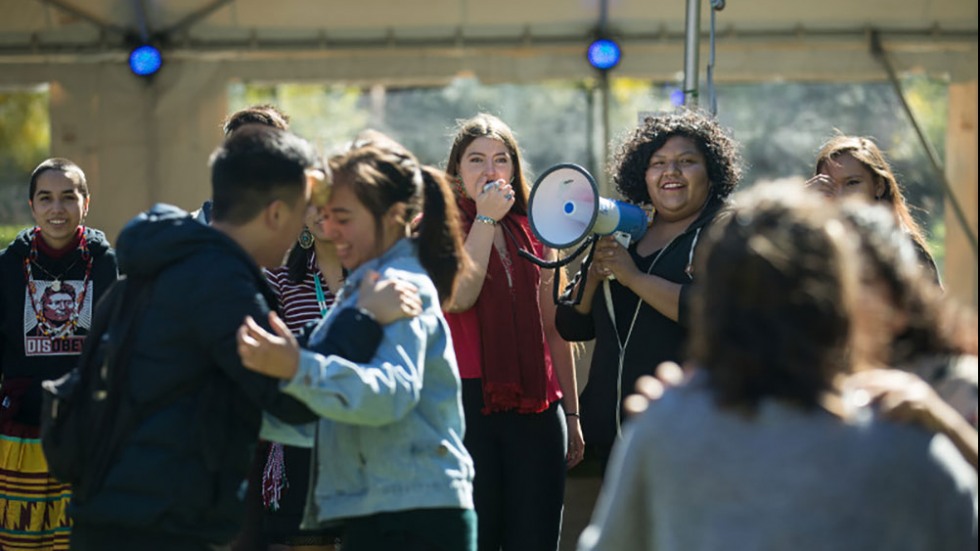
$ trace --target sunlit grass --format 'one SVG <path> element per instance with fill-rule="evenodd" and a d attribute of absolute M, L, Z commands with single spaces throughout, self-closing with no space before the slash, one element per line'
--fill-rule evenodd
<path fill-rule="evenodd" d="M 18 233 L 23 230 L 26 226 L 14 225 L 0 225 L 0 249 L 6 248 Z"/>

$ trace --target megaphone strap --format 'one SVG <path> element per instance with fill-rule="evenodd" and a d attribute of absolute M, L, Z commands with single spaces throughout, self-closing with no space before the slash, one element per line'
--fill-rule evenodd
<path fill-rule="evenodd" d="M 622 422 L 620 405 L 623 399 L 622 380 L 627 347 L 632 335 L 639 312 L 644 302 L 643 298 L 637 296 L 637 302 L 625 338 L 620 338 L 611 292 L 611 283 L 608 279 L 603 282 L 603 292 L 607 310 L 611 321 L 619 348 L 618 361 L 616 414 L 616 428 L 618 437 L 622 437 L 621 428 Z M 658 252 L 645 271 L 646 275 L 650 275 L 653 268 L 664 254 L 678 238 L 687 232 L 683 232 L 673 238 Z"/>

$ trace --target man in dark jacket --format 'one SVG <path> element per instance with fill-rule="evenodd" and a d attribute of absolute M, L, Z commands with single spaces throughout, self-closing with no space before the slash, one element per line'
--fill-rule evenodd
<path fill-rule="evenodd" d="M 236 332 L 247 315 L 263 323 L 275 302 L 259 266 L 277 266 L 301 230 L 310 194 L 308 173 L 315 163 L 314 149 L 303 140 L 281 130 L 255 125 L 234 133 L 211 157 L 214 224 L 204 226 L 176 207 L 161 204 L 131 220 L 119 235 L 117 253 L 121 269 L 131 278 L 153 278 L 151 297 L 133 337 L 128 390 L 139 404 L 162 404 L 144 416 L 117 452 L 115 462 L 95 492 L 74 498 L 71 512 L 75 521 L 71 549 L 208 549 L 227 542 L 240 530 L 244 484 L 263 409 L 289 423 L 308 422 L 316 418 L 303 405 L 280 392 L 277 381 L 244 369 L 236 351 Z"/>

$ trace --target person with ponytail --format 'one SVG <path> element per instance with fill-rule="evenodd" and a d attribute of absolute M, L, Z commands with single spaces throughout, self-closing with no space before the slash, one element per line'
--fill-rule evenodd
<path fill-rule="evenodd" d="M 474 260 L 474 269 L 464 276 L 447 316 L 463 381 L 463 403 L 466 414 L 466 446 L 474 458 L 477 471 L 474 494 L 479 521 L 479 546 L 481 550 L 557 549 L 561 529 L 566 471 L 581 461 L 585 444 L 579 422 L 578 393 L 570 345 L 557 334 L 552 286 L 562 284 L 536 265 L 518 256 L 520 249 L 553 261 L 556 256 L 532 235 L 527 216 L 528 192 L 519 147 L 510 128 L 496 116 L 480 114 L 460 124 L 447 163 L 466 236 L 465 247 Z"/>
<path fill-rule="evenodd" d="M 249 318 L 239 332 L 239 352 L 246 368 L 283 379 L 282 388 L 322 417 L 317 424 L 312 473 L 303 526 L 309 528 L 343 522 L 343 550 L 415 548 L 472 551 L 476 550 L 476 520 L 472 497 L 473 463 L 463 443 L 464 425 L 459 376 L 452 342 L 442 308 L 452 300 L 458 274 L 470 265 L 459 231 L 458 215 L 445 176 L 436 169 L 421 166 L 413 155 L 392 140 L 374 138 L 355 142 L 348 150 L 329 159 L 333 183 L 323 222 L 326 237 L 333 242 L 339 262 L 349 272 L 334 306 L 311 333 L 306 348 L 301 348 L 287 326 L 273 314 L 269 318 L 275 334 L 263 330 Z M 358 362 L 316 351 L 342 310 L 356 305 L 365 281 L 388 281 L 417 288 L 422 304 L 408 317 L 384 325 L 380 345 L 370 361 Z M 413 233 L 412 221 L 422 215 Z"/>

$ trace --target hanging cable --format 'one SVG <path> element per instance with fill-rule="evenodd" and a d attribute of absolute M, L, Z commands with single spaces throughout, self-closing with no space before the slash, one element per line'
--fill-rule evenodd
<path fill-rule="evenodd" d="M 878 31 L 872 31 L 870 38 L 870 47 L 872 55 L 882 64 L 895 91 L 898 99 L 920 142 L 932 167 L 936 178 L 941 182 L 943 191 L 953 210 L 954 215 L 968 241 L 976 260 L 978 253 L 978 246 L 977 237 L 972 230 L 963 209 L 948 180 L 944 169 L 938 159 L 938 155 L 922 129 L 908 103 L 896 72 L 882 44 Z"/>

